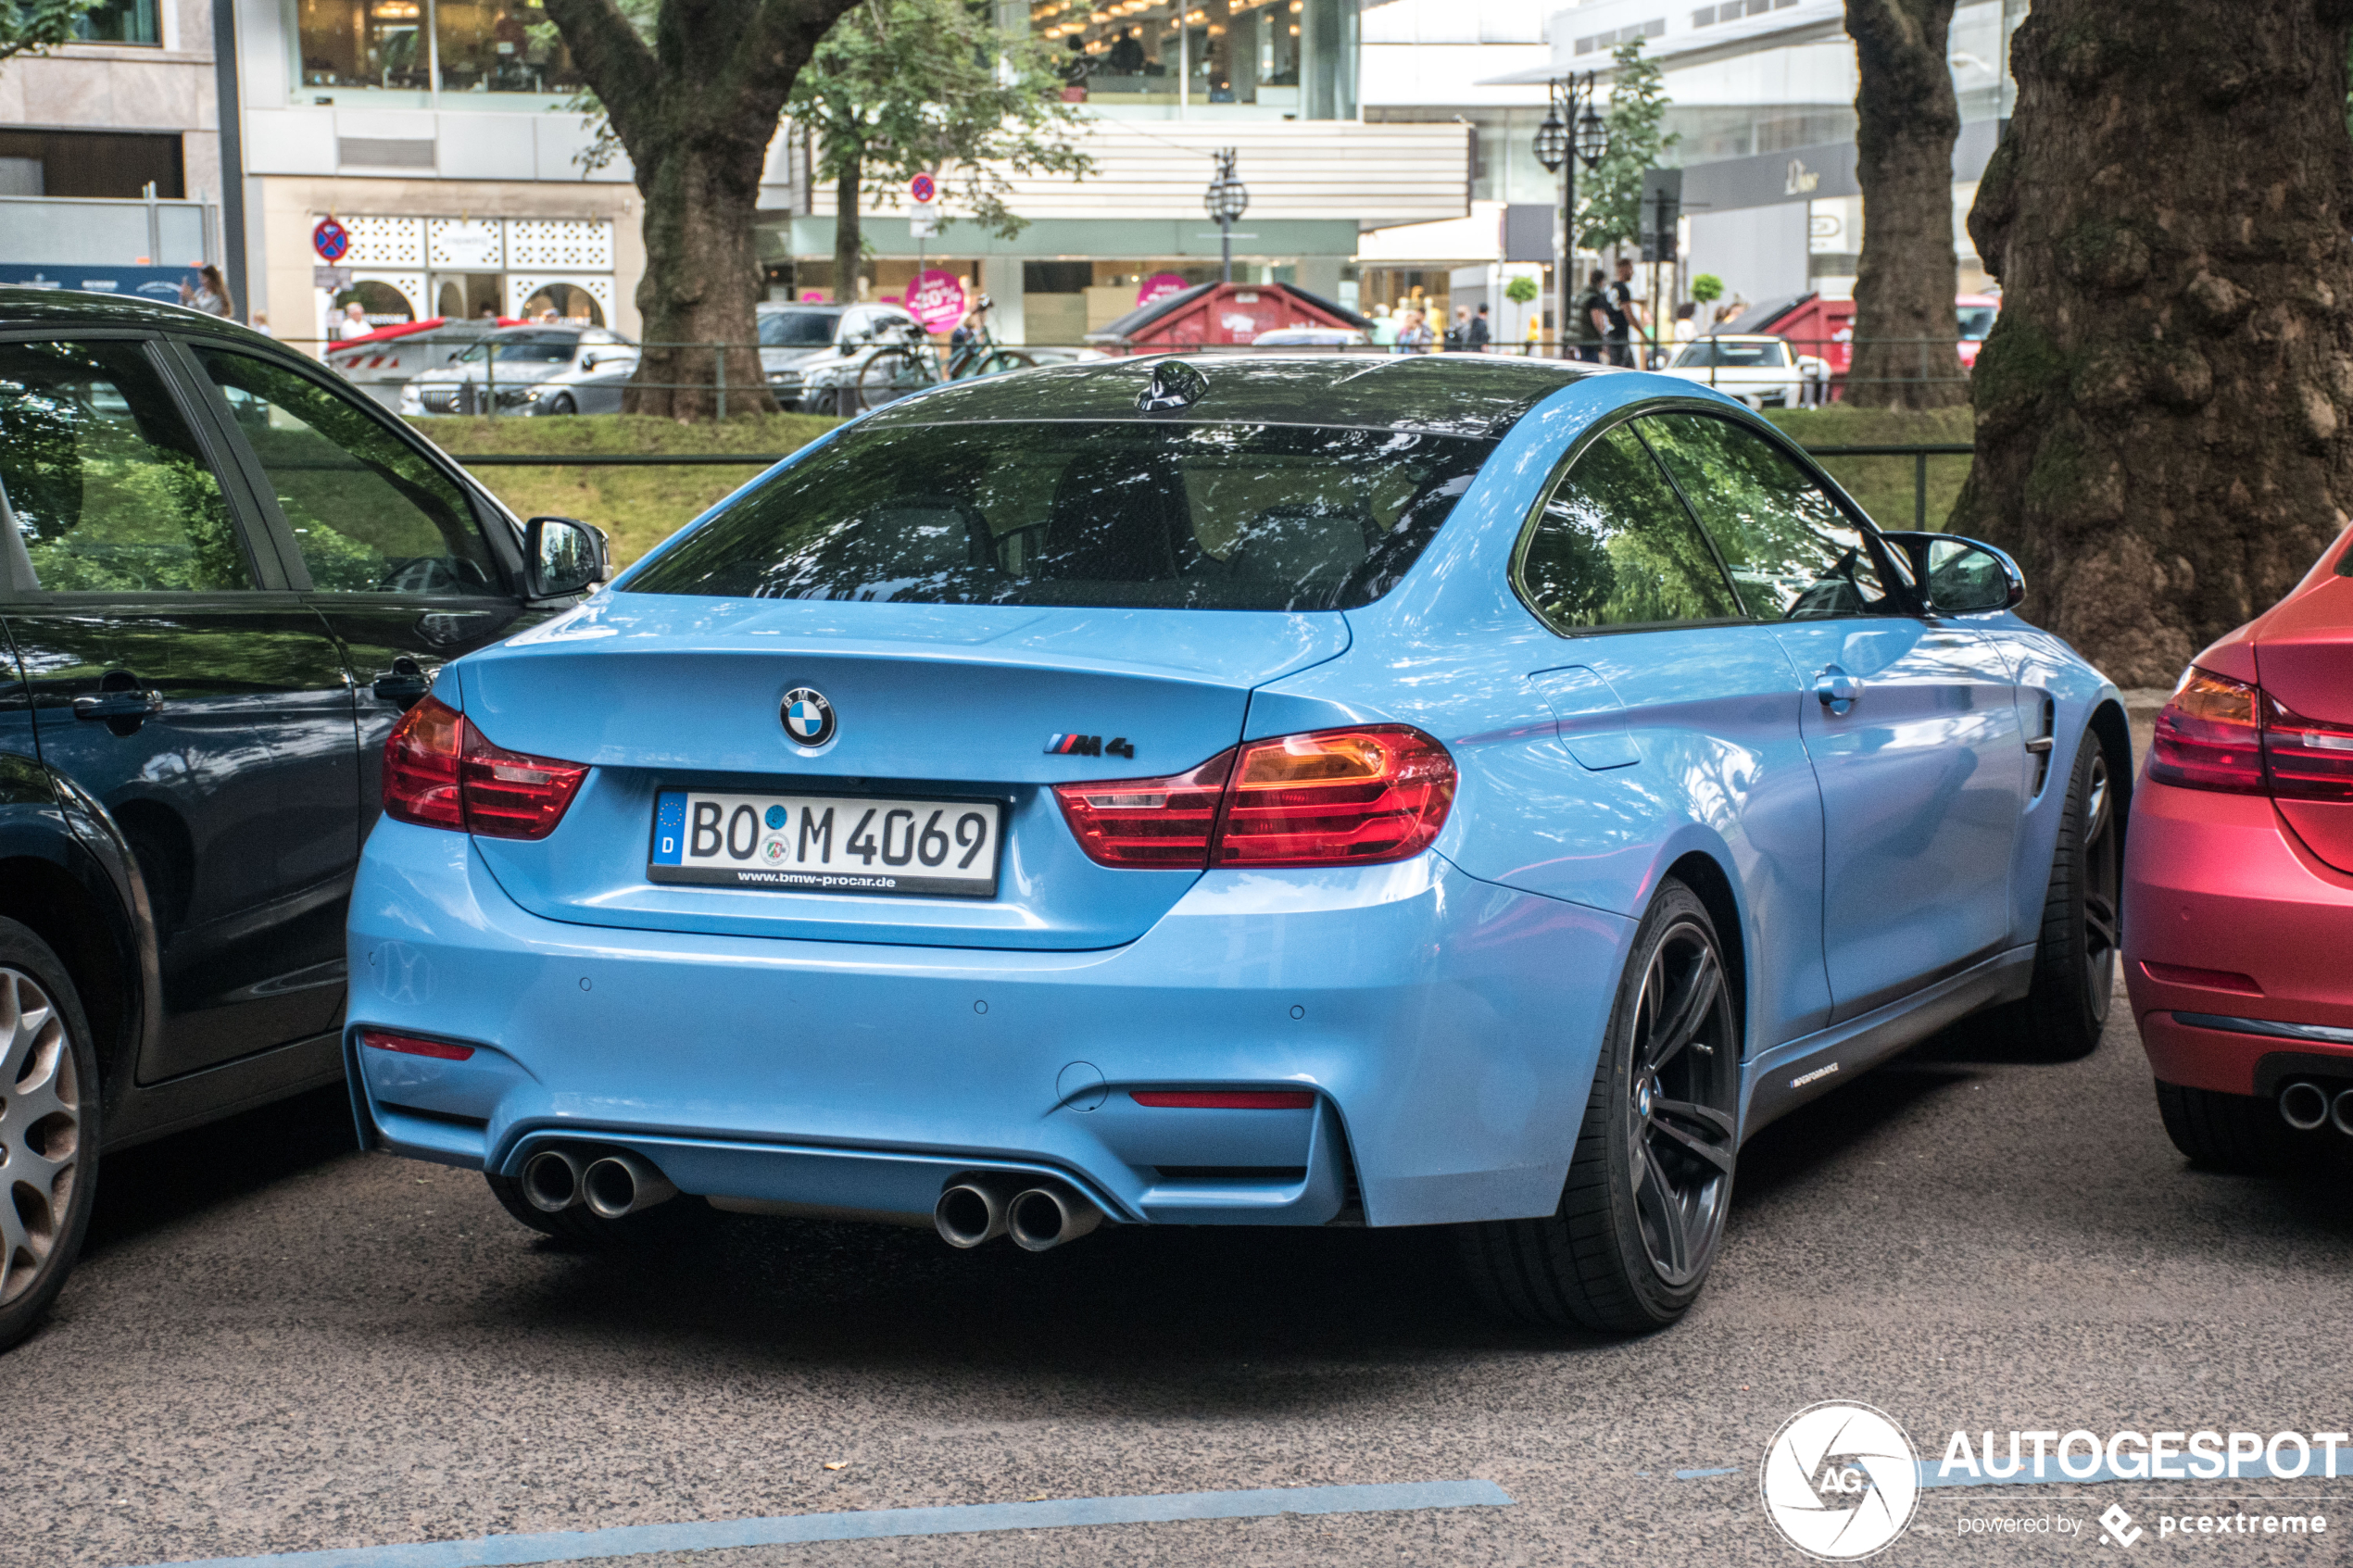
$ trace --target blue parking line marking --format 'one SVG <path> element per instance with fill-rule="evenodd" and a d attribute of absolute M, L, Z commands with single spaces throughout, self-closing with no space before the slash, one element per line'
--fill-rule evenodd
<path fill-rule="evenodd" d="M 1674 1479 L 1684 1481 L 1740 1473 L 1740 1467 L 1720 1467 L 1718 1468 L 1683 1469 L 1672 1472 Z"/>
<path fill-rule="evenodd" d="M 1511 1506 L 1515 1500 L 1492 1481 L 1475 1480 L 1277 1488 L 817 1513 L 726 1521 L 648 1525 L 188 1561 L 151 1568 L 510 1568 L 513 1565 L 586 1561 L 645 1554 L 839 1540 L 1296 1514 L 1336 1514 Z"/>

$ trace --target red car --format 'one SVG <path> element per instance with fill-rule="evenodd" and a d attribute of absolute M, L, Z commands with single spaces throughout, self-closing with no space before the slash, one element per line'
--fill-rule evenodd
<path fill-rule="evenodd" d="M 2125 869 L 2122 915 L 2128 985 L 2169 1135 L 2192 1160 L 2229 1168 L 2258 1168 L 2299 1143 L 2353 1145 L 2353 531 L 2347 532 L 2278 606 L 2200 652 L 2159 716 L 2134 806 Z"/>

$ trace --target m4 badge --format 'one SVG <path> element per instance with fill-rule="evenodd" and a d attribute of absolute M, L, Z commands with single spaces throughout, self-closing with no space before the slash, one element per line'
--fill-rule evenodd
<path fill-rule="evenodd" d="M 1134 746 L 1124 737 L 1114 737 L 1107 743 L 1099 735 L 1070 734 L 1057 734 L 1051 737 L 1045 748 L 1046 754 L 1083 756 L 1114 756 L 1132 760 L 1135 756 Z"/>

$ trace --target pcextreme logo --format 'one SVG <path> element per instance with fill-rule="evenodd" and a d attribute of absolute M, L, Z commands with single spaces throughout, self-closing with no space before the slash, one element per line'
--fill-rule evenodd
<path fill-rule="evenodd" d="M 1820 1560 L 1841 1562 L 1869 1558 L 1896 1540 L 1911 1524 L 1919 1503 L 1919 1470 L 1917 1454 L 1903 1428 L 1888 1415 L 1868 1405 L 1829 1400 L 1805 1409 L 1784 1423 L 1767 1448 L 1760 1472 L 1760 1489 L 1767 1514 L 1782 1536 L 1804 1553 Z"/>

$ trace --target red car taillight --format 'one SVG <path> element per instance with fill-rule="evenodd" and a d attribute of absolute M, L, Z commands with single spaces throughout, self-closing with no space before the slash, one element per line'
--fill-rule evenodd
<path fill-rule="evenodd" d="M 1124 867 L 1200 870 L 1211 866 L 1312 866 L 1380 863 L 1411 858 L 1434 841 L 1450 809 L 1457 777 L 1451 758 L 1436 740 L 1405 726 L 1327 731 L 1250 743 L 1177 776 L 1054 786 L 1058 801 L 1083 849 L 1101 864 Z"/>
<path fill-rule="evenodd" d="M 2187 787 L 2328 801 L 2353 801 L 2353 725 L 2305 719 L 2257 686 L 2192 666 L 2157 720 L 2149 764 L 2151 780 Z"/>
<path fill-rule="evenodd" d="M 492 743 L 458 712 L 430 695 L 408 711 L 385 742 L 383 793 L 385 814 L 398 821 L 504 838 L 541 839 L 555 830 L 589 770 L 585 766 L 510 751 Z"/>

